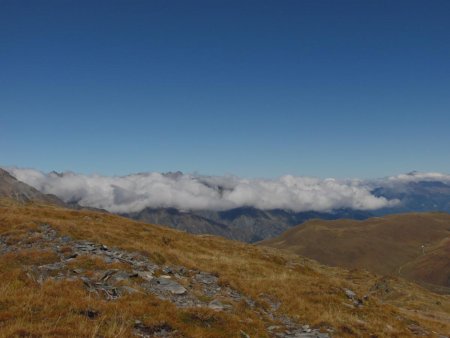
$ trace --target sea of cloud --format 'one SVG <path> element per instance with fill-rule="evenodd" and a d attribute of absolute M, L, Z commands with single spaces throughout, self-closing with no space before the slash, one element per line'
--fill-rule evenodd
<path fill-rule="evenodd" d="M 34 187 L 44 193 L 56 195 L 66 202 L 76 202 L 81 205 L 105 209 L 112 212 L 125 213 L 136 212 L 146 208 L 172 207 L 182 210 L 225 210 L 238 207 L 248 206 L 263 209 L 287 209 L 295 211 L 329 211 L 334 209 L 349 208 L 360 210 L 371 210 L 398 205 L 398 201 L 375 196 L 371 193 L 376 181 L 368 181 L 353 179 L 341 180 L 329 178 L 324 179 L 286 175 L 276 179 L 246 179 L 233 176 L 207 176 L 191 174 L 150 172 L 121 176 L 84 175 L 71 172 L 57 173 L 45 173 L 35 169 L 13 168 L 5 168 L 18 179 Z M 411 173 L 392 177 L 377 181 L 376 185 L 384 184 L 391 185 L 414 181 L 435 180 L 450 182 L 450 175 L 430 173 L 426 174 Z"/>

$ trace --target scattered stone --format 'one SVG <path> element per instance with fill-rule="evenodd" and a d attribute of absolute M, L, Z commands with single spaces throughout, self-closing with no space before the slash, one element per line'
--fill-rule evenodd
<path fill-rule="evenodd" d="M 185 268 L 183 267 L 178 267 L 178 273 L 183 276 L 187 274 L 186 273 L 189 271 Z"/>
<path fill-rule="evenodd" d="M 118 271 L 113 274 L 111 278 L 116 282 L 125 281 L 123 280 L 128 280 L 130 277 L 137 276 L 137 274 L 131 274 L 127 272 L 123 271 Z"/>
<path fill-rule="evenodd" d="M 152 271 L 138 271 L 137 274 L 139 277 L 147 281 L 149 281 L 153 280 L 154 276 Z"/>
<path fill-rule="evenodd" d="M 279 338 L 328 338 L 331 336 L 327 333 L 323 333 L 318 331 L 305 332 L 293 331 L 286 331 L 288 332 L 280 333 L 276 333 L 275 336 Z"/>
<path fill-rule="evenodd" d="M 248 306 L 252 308 L 254 308 L 256 306 L 256 302 L 253 300 L 249 298 L 245 298 L 245 301 Z"/>
<path fill-rule="evenodd" d="M 217 300 L 212 300 L 208 305 L 208 307 L 214 310 L 219 311 L 223 311 L 225 307 L 221 302 Z"/>
<path fill-rule="evenodd" d="M 349 289 L 344 289 L 344 291 L 348 299 L 352 301 L 354 306 L 357 307 L 362 307 L 363 305 L 363 300 L 357 297 L 356 293 Z"/>
<path fill-rule="evenodd" d="M 61 270 L 64 266 L 64 264 L 60 262 L 55 263 L 49 264 L 39 266 L 38 268 L 44 270 L 48 270 L 52 271 L 57 270 Z"/>
<path fill-rule="evenodd" d="M 101 281 L 105 282 L 118 270 L 110 270 L 106 271 L 100 279 Z"/>
<path fill-rule="evenodd" d="M 185 294 L 187 290 L 182 286 L 176 282 L 170 279 L 162 277 L 160 277 L 155 279 L 157 287 L 165 291 L 171 292 L 172 294 L 179 295 Z"/>
<path fill-rule="evenodd" d="M 415 324 L 411 324 L 407 326 L 410 331 L 414 334 L 418 336 L 428 336 L 429 334 L 430 333 L 423 328 Z"/>
<path fill-rule="evenodd" d="M 344 290 L 347 297 L 352 300 L 355 298 L 356 298 L 356 293 L 349 289 L 346 289 Z"/>
<path fill-rule="evenodd" d="M 103 258 L 105 262 L 105 263 L 109 264 L 118 262 L 118 260 L 117 259 L 106 256 L 103 257 Z"/>
<path fill-rule="evenodd" d="M 105 285 L 100 285 L 96 287 L 98 288 L 98 290 L 103 292 L 103 293 L 108 300 L 112 300 L 117 299 L 120 295 L 120 294 L 117 287 L 113 286 Z"/>
<path fill-rule="evenodd" d="M 66 261 L 70 261 L 77 257 L 78 257 L 78 253 L 74 253 L 70 254 L 64 257 Z"/>
<path fill-rule="evenodd" d="M 94 245 L 87 243 L 82 243 L 80 244 L 75 244 L 75 248 L 76 248 L 81 251 L 94 251 L 96 249 Z"/>
<path fill-rule="evenodd" d="M 242 299 L 242 295 L 238 292 L 237 291 L 230 288 L 226 288 L 225 292 L 229 297 L 234 299 L 234 300 L 238 301 Z"/>
<path fill-rule="evenodd" d="M 197 281 L 204 284 L 216 284 L 218 280 L 218 278 L 212 274 L 201 272 L 202 273 L 198 273 L 195 277 L 196 281 Z"/>
<path fill-rule="evenodd" d="M 166 267 L 161 270 L 166 274 L 173 274 L 173 270 L 169 267 Z"/>
<path fill-rule="evenodd" d="M 64 243 L 68 243 L 72 240 L 71 237 L 67 236 L 62 236 L 61 238 L 61 242 Z"/>
<path fill-rule="evenodd" d="M 281 303 L 275 298 L 267 296 L 268 307 L 263 308 L 248 296 L 244 295 L 228 286 L 222 287 L 218 285 L 219 278 L 215 275 L 207 272 L 190 270 L 184 267 L 176 266 L 161 266 L 149 260 L 149 258 L 140 254 L 86 241 L 75 240 L 67 236 L 59 237 L 57 232 L 48 225 L 42 225 L 37 232 L 30 231 L 29 239 L 12 244 L 4 237 L 0 235 L 0 254 L 18 251 L 31 248 L 53 252 L 59 257 L 59 261 L 44 265 L 27 267 L 27 276 L 42 285 L 47 279 L 60 280 L 81 280 L 87 291 L 112 301 L 126 294 L 140 293 L 145 294 L 151 293 L 161 299 L 172 302 L 175 306 L 185 308 L 205 307 L 218 311 L 227 311 L 232 305 L 222 303 L 219 299 L 225 299 L 234 303 L 241 302 L 251 308 L 264 318 L 278 324 L 267 327 L 268 335 L 286 338 L 305 338 L 309 337 L 324 338 L 330 336 L 311 328 L 307 325 L 301 326 L 289 317 L 277 313 Z M 66 263 L 79 256 L 84 256 L 103 259 L 106 263 L 123 262 L 128 266 L 124 270 L 112 269 L 102 271 L 91 268 L 68 268 Z M 137 320 L 134 324 L 134 335 L 142 337 L 169 337 L 176 336 L 176 332 L 167 324 L 148 326 Z M 91 319 L 95 319 L 100 315 L 97 311 L 89 309 L 80 313 Z M 188 283 L 190 287 L 185 287 L 176 281 L 180 279 Z M 251 337 L 242 330 L 239 335 L 243 338 Z M 161 271 L 165 274 L 156 278 L 155 271 Z M 195 296 L 200 288 L 203 298 Z M 357 300 L 355 293 L 352 299 Z M 213 301 L 201 300 L 210 298 Z M 275 331 L 286 331 L 281 333 Z"/>
<path fill-rule="evenodd" d="M 123 294 L 132 294 L 140 292 L 136 289 L 128 286 L 121 286 L 119 289 L 120 293 Z"/>
<path fill-rule="evenodd" d="M 260 299 L 268 304 L 270 308 L 270 312 L 276 312 L 280 308 L 281 304 L 278 300 L 271 296 L 266 294 L 260 294 Z"/>
<path fill-rule="evenodd" d="M 147 326 L 143 324 L 139 321 L 135 321 L 139 323 L 134 325 L 134 333 L 136 336 L 148 338 L 146 337 L 169 337 L 171 333 L 175 333 L 175 332 L 170 325 L 166 324 L 159 325 Z"/>

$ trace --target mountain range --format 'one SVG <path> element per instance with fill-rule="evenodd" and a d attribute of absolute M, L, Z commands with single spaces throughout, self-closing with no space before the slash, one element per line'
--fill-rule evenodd
<path fill-rule="evenodd" d="M 371 193 L 378 197 L 383 197 L 389 200 L 398 200 L 397 204 L 391 207 L 372 210 L 360 210 L 348 208 L 331 210 L 326 212 L 312 211 L 297 212 L 286 209 L 273 209 L 265 210 L 252 207 L 241 207 L 223 211 L 205 210 L 179 210 L 175 208 L 146 208 L 138 212 L 130 213 L 122 213 L 121 215 L 146 222 L 165 225 L 192 233 L 199 233 L 219 235 L 227 238 L 249 242 L 256 242 L 279 235 L 290 228 L 312 219 L 334 220 L 339 219 L 346 219 L 363 220 L 371 217 L 410 212 L 424 212 L 437 211 L 450 213 L 450 183 L 434 180 L 420 180 L 418 181 L 408 181 L 390 185 L 380 182 L 372 188 Z M 413 172 L 406 175 L 413 178 L 417 174 Z"/>
<path fill-rule="evenodd" d="M 45 174 L 34 170 L 7 169 L 14 175 L 44 192 L 52 192 L 68 206 L 76 209 L 82 207 L 97 210 L 108 210 L 123 216 L 154 224 L 159 224 L 196 234 L 211 234 L 247 242 L 256 242 L 275 237 L 292 227 L 314 218 L 327 220 L 344 219 L 362 220 L 375 216 L 409 212 L 424 212 L 433 211 L 450 212 L 450 176 L 442 174 L 424 174 L 416 172 L 377 180 L 336 183 L 336 181 L 287 178 L 280 182 L 239 180 L 235 178 L 195 176 L 186 175 L 180 172 L 159 174 L 145 173 L 116 178 L 109 178 L 96 176 L 88 177 L 71 173 L 53 173 Z M 285 188 L 291 186 L 296 193 L 305 195 L 305 199 L 311 199 L 312 209 L 308 210 L 295 211 L 289 208 L 263 208 L 252 205 L 242 205 L 237 207 L 225 208 L 224 196 L 234 194 L 239 190 L 257 197 L 258 191 L 266 201 L 271 199 L 272 195 L 265 196 L 269 191 L 267 186 L 274 190 L 272 199 L 285 198 L 290 194 Z M 359 193 L 349 205 L 354 207 L 337 207 L 326 210 L 314 210 L 315 201 L 334 201 L 332 205 L 339 205 L 340 201 L 333 196 L 342 193 L 342 200 L 348 199 L 348 195 L 355 192 Z M 189 200 L 195 200 L 196 204 L 208 206 L 208 199 L 215 200 L 211 207 L 197 207 L 147 206 L 168 198 L 179 198 L 178 195 L 183 196 L 181 203 L 189 206 Z M 368 209 L 357 207 L 359 199 L 373 198 L 383 202 L 381 207 Z M 10 182 L 13 177 L 4 170 L 3 176 L 8 175 Z M 132 210 L 121 211 L 128 204 Z M 45 194 L 46 198 L 56 198 L 55 196 Z M 320 195 L 315 195 L 315 191 L 320 191 Z M 268 205 L 278 205 L 276 201 Z M 150 187 L 142 189 L 146 184 Z M 107 191 L 103 195 L 97 193 Z M 106 199 L 112 200 L 105 204 Z M 277 194 L 281 189 L 282 195 Z M 33 194 L 38 192 L 35 188 Z"/>
<path fill-rule="evenodd" d="M 132 213 L 125 213 L 120 215 L 130 218 L 154 224 L 166 225 L 181 230 L 196 234 L 212 234 L 222 236 L 231 239 L 247 242 L 255 242 L 272 237 L 285 231 L 291 227 L 304 222 L 307 220 L 317 218 L 330 220 L 343 218 L 360 219 L 364 219 L 370 217 L 371 213 L 362 211 L 346 209 L 336 210 L 329 212 L 319 212 L 315 211 L 303 212 L 297 212 L 281 209 L 263 210 L 252 207 L 241 207 L 223 211 L 206 210 L 192 211 L 183 211 L 173 208 L 146 208 L 140 212 Z"/>
<path fill-rule="evenodd" d="M 441 181 L 420 180 L 393 185 L 383 185 L 373 187 L 371 193 L 376 196 L 399 201 L 395 206 L 367 211 L 347 208 L 343 209 L 336 209 L 325 212 L 312 211 L 300 212 L 283 209 L 264 210 L 251 207 L 241 207 L 223 211 L 203 210 L 180 211 L 174 208 L 149 208 L 133 213 L 123 213 L 124 216 L 150 223 L 166 225 L 178 229 L 193 233 L 212 234 L 247 242 L 256 242 L 279 235 L 290 228 L 312 219 L 334 220 L 339 219 L 346 219 L 363 220 L 370 217 L 409 212 L 423 212 L 438 211 L 450 213 L 450 184 Z M 414 172 L 408 175 L 414 177 Z"/>

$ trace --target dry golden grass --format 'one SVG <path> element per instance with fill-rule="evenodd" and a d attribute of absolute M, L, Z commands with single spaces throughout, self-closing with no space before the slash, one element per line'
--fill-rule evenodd
<path fill-rule="evenodd" d="M 327 265 L 351 268 L 362 268 L 381 274 L 401 275 L 432 289 L 450 293 L 450 215 L 445 213 L 410 213 L 381 217 L 376 217 L 361 221 L 355 220 L 312 220 L 293 228 L 276 238 L 261 242 L 261 244 L 290 251 L 316 260 Z"/>
<path fill-rule="evenodd" d="M 269 307 L 268 299 L 278 299 L 281 303 L 280 312 L 290 315 L 300 322 L 323 328 L 332 327 L 336 330 L 335 337 L 407 337 L 413 335 L 407 326 L 416 323 L 431 333 L 438 332 L 442 334 L 450 332 L 450 302 L 448 296 L 434 294 L 414 284 L 395 278 L 389 280 L 390 294 L 380 292 L 370 295 L 364 306 L 357 310 L 343 304 L 348 302 L 342 290 L 347 287 L 361 295 L 370 294 L 370 288 L 380 277 L 364 271 L 350 271 L 322 266 L 313 261 L 273 249 L 249 245 L 211 236 L 195 236 L 174 230 L 138 222 L 105 213 L 69 210 L 56 207 L 33 204 L 23 205 L 5 200 L 0 202 L 0 235 L 8 234 L 8 240 L 17 241 L 27 237 L 29 229 L 36 229 L 39 224 L 49 224 L 62 235 L 88 240 L 123 249 L 140 252 L 157 262 L 184 266 L 217 274 L 221 285 L 229 285 L 250 296 L 260 305 Z M 140 294 L 128 295 L 114 301 L 103 300 L 88 293 L 79 282 L 59 282 L 49 281 L 40 286 L 29 279 L 21 266 L 33 263 L 52 262 L 52 255 L 33 252 L 17 255 L 11 254 L 0 256 L 0 331 L 2 336 L 44 337 L 51 336 L 96 337 L 126 337 L 131 335 L 134 320 L 140 320 L 147 325 L 168 325 L 179 332 L 180 336 L 197 337 L 239 337 L 240 329 L 255 337 L 266 337 L 265 324 L 258 314 L 242 304 L 235 306 L 231 313 L 216 312 L 208 309 L 178 309 L 173 304 Z M 88 308 L 99 312 L 98 318 L 90 319 L 85 315 Z M 80 260 L 79 264 L 102 264 Z"/>

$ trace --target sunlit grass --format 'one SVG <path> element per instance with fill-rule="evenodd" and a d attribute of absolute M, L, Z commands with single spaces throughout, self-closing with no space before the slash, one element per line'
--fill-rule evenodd
<path fill-rule="evenodd" d="M 450 332 L 450 303 L 448 297 L 434 294 L 411 283 L 398 279 L 390 280 L 392 293 L 389 297 L 372 294 L 361 309 L 353 309 L 342 304 L 348 302 L 342 290 L 349 287 L 360 295 L 369 294 L 369 288 L 379 279 L 375 275 L 362 271 L 350 271 L 322 266 L 313 261 L 273 249 L 254 246 L 210 236 L 195 236 L 171 229 L 145 224 L 109 214 L 89 211 L 76 211 L 41 205 L 23 205 L 5 200 L 0 203 L 0 233 L 13 242 L 26 239 L 30 229 L 37 230 L 39 224 L 49 224 L 61 234 L 141 253 L 160 264 L 172 264 L 214 273 L 218 276 L 220 285 L 229 285 L 250 296 L 260 305 L 268 308 L 267 297 L 281 301 L 280 311 L 303 323 L 325 328 L 334 328 L 338 337 L 369 336 L 374 333 L 379 337 L 407 337 L 411 334 L 406 325 L 417 322 L 430 332 Z M 178 309 L 172 304 L 148 295 L 137 294 L 127 295 L 115 301 L 107 301 L 87 292 L 81 282 L 61 282 L 47 281 L 41 286 L 29 279 L 21 266 L 50 263 L 56 258 L 51 253 L 31 251 L 0 256 L 0 336 L 33 336 L 127 337 L 132 335 L 134 321 L 139 320 L 148 325 L 167 324 L 182 335 L 194 337 L 238 337 L 241 329 L 252 336 L 265 337 L 265 324 L 260 315 L 243 304 L 236 304 L 231 313 L 216 312 L 209 309 Z M 79 257 L 71 263 L 71 267 L 93 267 L 104 269 L 104 262 Z M 99 312 L 98 318 L 90 319 L 84 313 L 88 308 Z"/>

